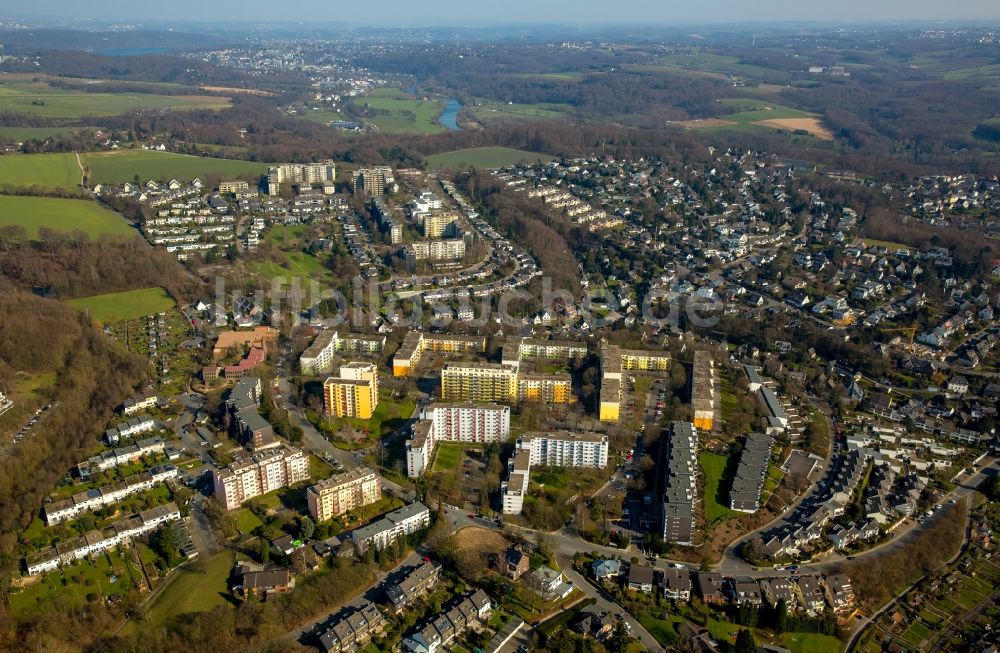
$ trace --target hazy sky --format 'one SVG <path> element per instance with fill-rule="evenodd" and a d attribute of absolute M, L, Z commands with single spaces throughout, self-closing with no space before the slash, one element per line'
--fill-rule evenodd
<path fill-rule="evenodd" d="M 40 0 L 20 6 L 32 14 L 66 18 L 87 16 L 128 22 L 158 20 L 185 22 L 218 20 L 260 22 L 270 20 L 281 22 L 315 21 L 388 26 L 539 23 L 590 24 L 670 24 L 793 21 L 824 21 L 843 22 L 935 20 L 956 21 L 985 19 L 1000 20 L 1000 3 L 996 0 L 767 0 L 377 0 L 298 0 L 287 3 L 264 0 L 172 0 L 165 1 L 100 0 L 84 3 L 73 0 Z"/>

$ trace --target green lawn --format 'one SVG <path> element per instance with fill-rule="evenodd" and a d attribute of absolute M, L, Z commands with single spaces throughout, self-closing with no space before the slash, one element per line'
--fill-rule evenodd
<path fill-rule="evenodd" d="M 204 571 L 198 571 L 189 567 L 184 567 L 173 572 L 173 576 L 165 581 L 169 583 L 147 608 L 144 615 L 144 623 L 130 622 L 125 632 L 136 632 L 165 625 L 170 619 L 187 613 L 204 612 L 227 602 L 228 588 L 228 578 L 234 563 L 233 553 L 226 551 L 217 554 L 204 563 Z"/>
<path fill-rule="evenodd" d="M 383 437 L 403 426 L 410 417 L 417 403 L 411 399 L 396 399 L 382 395 L 371 419 L 367 420 L 352 418 L 330 418 L 326 423 L 334 433 L 344 426 L 350 427 L 369 432 L 365 442 L 349 442 L 335 439 L 331 442 L 336 446 L 346 449 L 353 449 L 366 447 L 371 445 L 377 437 Z"/>
<path fill-rule="evenodd" d="M 173 299 L 163 288 L 157 287 L 99 295 L 69 300 L 69 304 L 78 310 L 89 311 L 91 320 L 102 323 L 108 323 L 137 318 L 165 311 L 174 307 L 175 303 Z"/>
<path fill-rule="evenodd" d="M 727 507 L 728 499 L 720 489 L 728 460 L 726 456 L 705 451 L 699 454 L 699 463 L 705 473 L 705 485 L 704 492 L 706 521 L 710 524 L 736 513 Z"/>
<path fill-rule="evenodd" d="M 242 533 L 250 533 L 259 526 L 263 525 L 263 521 L 258 518 L 253 512 L 246 508 L 242 508 L 232 513 L 237 526 Z"/>
<path fill-rule="evenodd" d="M 19 225 L 25 228 L 28 238 L 34 240 L 38 238 L 40 227 L 46 227 L 54 230 L 71 233 L 79 229 L 92 237 L 106 236 L 134 236 L 137 232 L 120 216 L 93 201 L 44 197 L 20 196 L 0 196 L 0 227 Z"/>
<path fill-rule="evenodd" d="M 81 180 L 81 171 L 73 153 L 54 153 L 52 154 L 11 154 L 0 156 L 0 185 L 24 186 L 29 187 L 35 185 L 47 188 L 72 188 L 78 186 Z"/>
<path fill-rule="evenodd" d="M 435 448 L 435 457 L 433 467 L 433 471 L 448 471 L 455 470 L 464 456 L 465 446 L 461 443 L 440 443 Z"/>
<path fill-rule="evenodd" d="M 444 108 L 444 102 L 436 100 L 420 100 L 397 89 L 383 88 L 374 91 L 362 97 L 354 100 L 355 105 L 362 108 L 366 107 L 372 110 L 372 115 L 365 118 L 367 122 L 374 124 L 381 131 L 385 133 L 416 134 L 427 134 L 441 132 L 445 129 L 435 122 Z"/>
<path fill-rule="evenodd" d="M 32 83 L 28 80 L 4 80 L 0 85 L 0 112 L 23 114 L 49 118 L 78 118 L 86 116 L 112 116 L 142 108 L 179 110 L 186 109 L 221 109 L 231 106 L 229 98 L 198 95 L 162 95 L 143 93 L 96 93 L 54 88 L 43 82 Z"/>
<path fill-rule="evenodd" d="M 640 623 L 659 643 L 665 647 L 672 645 L 677 639 L 677 634 L 672 621 L 665 620 L 643 613 L 637 618 Z"/>
<path fill-rule="evenodd" d="M 88 182 L 91 186 L 97 183 L 111 184 L 134 180 L 136 176 L 143 182 L 150 180 L 166 181 L 172 178 L 184 181 L 209 175 L 219 175 L 227 177 L 255 178 L 266 173 L 269 164 L 239 160 L 193 156 L 174 153 L 143 150 L 118 150 L 120 151 L 88 153 L 81 155 L 89 174 Z"/>
<path fill-rule="evenodd" d="M 839 653 L 843 650 L 844 644 L 841 640 L 832 636 L 813 633 L 784 633 L 781 638 L 781 645 L 788 649 L 794 653 Z"/>
<path fill-rule="evenodd" d="M 427 157 L 428 167 L 432 169 L 491 168 L 503 167 L 525 161 L 533 162 L 537 160 L 546 161 L 552 160 L 552 156 L 522 150 L 504 147 L 480 147 L 458 150 L 434 155 Z"/>

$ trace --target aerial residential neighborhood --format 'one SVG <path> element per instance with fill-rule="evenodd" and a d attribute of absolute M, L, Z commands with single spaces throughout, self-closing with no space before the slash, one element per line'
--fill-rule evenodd
<path fill-rule="evenodd" d="M 69 5 L 45 0 L 0 15 L 0 650 L 104 653 L 241 651 L 349 653 L 889 653 L 986 652 L 1000 648 L 1000 571 L 993 530 L 1000 519 L 1000 252 L 1000 118 L 996 116 L 998 13 L 987 3 L 758 4 L 568 3 L 386 3 L 353 11 L 312 2 L 283 7 Z"/>

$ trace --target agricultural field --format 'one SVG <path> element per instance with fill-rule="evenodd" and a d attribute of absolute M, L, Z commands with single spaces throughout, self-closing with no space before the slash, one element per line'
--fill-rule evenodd
<path fill-rule="evenodd" d="M 581 72 L 550 72 L 548 73 L 518 73 L 511 76 L 515 77 L 533 79 L 553 80 L 564 81 L 581 81 L 584 77 L 585 73 Z"/>
<path fill-rule="evenodd" d="M 383 133 L 422 134 L 438 133 L 445 130 L 436 121 L 444 108 L 444 102 L 436 100 L 421 100 L 398 89 L 378 89 L 361 98 L 355 99 L 355 105 L 360 108 L 368 107 L 373 114 L 366 117 L 366 121 L 373 124 Z"/>
<path fill-rule="evenodd" d="M 720 489 L 729 458 L 723 455 L 707 452 L 699 453 L 699 463 L 705 474 L 705 487 L 704 491 L 705 499 L 704 509 L 706 522 L 712 524 L 730 515 L 735 514 L 727 505 L 727 495 Z"/>
<path fill-rule="evenodd" d="M 90 200 L 86 200 L 25 196 L 0 196 L 0 227 L 18 225 L 25 228 L 28 238 L 37 239 L 39 235 L 39 228 L 44 227 L 63 232 L 83 231 L 92 237 L 106 236 L 125 237 L 135 235 L 136 231 L 117 214 Z"/>
<path fill-rule="evenodd" d="M 552 160 L 553 156 L 505 147 L 480 147 L 459 150 L 438 154 L 427 157 L 428 167 L 432 169 L 491 168 L 503 167 L 525 161 L 532 162 L 538 160 L 545 161 Z"/>
<path fill-rule="evenodd" d="M 23 79 L 1 78 L 0 83 L 0 112 L 23 114 L 47 118 L 80 118 L 86 116 L 114 116 L 140 108 L 181 110 L 194 109 L 222 109 L 231 106 L 230 98 L 218 96 L 192 95 L 160 95 L 148 93 L 112 93 L 90 92 L 54 88 L 46 82 Z"/>
<path fill-rule="evenodd" d="M 229 177 L 255 177 L 266 173 L 269 164 L 254 162 L 142 150 L 121 150 L 110 152 L 88 153 L 81 156 L 89 173 L 88 182 L 91 186 L 97 183 L 110 184 L 132 181 L 137 177 L 142 181 L 151 179 L 165 181 L 174 178 L 185 181 L 210 175 L 219 175 Z"/>
<path fill-rule="evenodd" d="M 573 111 L 573 107 L 567 104 L 540 103 L 532 104 L 505 103 L 484 99 L 477 99 L 469 108 L 479 120 L 487 123 L 509 121 L 515 119 L 549 119 L 558 118 L 568 115 Z"/>
<path fill-rule="evenodd" d="M 780 129 L 793 132 L 807 134 L 821 140 L 833 140 L 833 135 L 822 123 L 820 116 L 763 100 L 740 98 L 718 100 L 723 109 L 722 114 L 716 118 L 697 121 L 685 121 L 677 124 L 693 129 L 732 130 L 748 132 L 759 132 L 770 129 Z"/>
<path fill-rule="evenodd" d="M 22 142 L 35 139 L 42 140 L 55 136 L 75 132 L 86 128 L 80 127 L 5 127 L 0 127 L 0 140 L 10 140 L 18 142 Z"/>
<path fill-rule="evenodd" d="M 169 310 L 174 307 L 175 302 L 163 288 L 157 287 L 106 294 L 69 300 L 68 303 L 76 309 L 89 312 L 92 320 L 103 324 L 137 318 Z"/>
<path fill-rule="evenodd" d="M 72 153 L 47 153 L 45 154 L 12 154 L 0 156 L 0 185 L 20 186 L 25 187 L 37 186 L 53 189 L 70 189 L 80 185 L 82 172 L 77 161 L 76 155 Z"/>

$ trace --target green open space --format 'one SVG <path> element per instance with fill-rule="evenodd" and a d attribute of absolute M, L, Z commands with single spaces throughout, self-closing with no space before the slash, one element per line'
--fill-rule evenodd
<path fill-rule="evenodd" d="M 78 118 L 86 116 L 112 116 L 139 109 L 169 109 L 174 110 L 197 109 L 222 109 L 231 106 L 231 100 L 225 97 L 198 95 L 163 95 L 148 93 L 118 93 L 86 92 L 52 87 L 47 82 L 18 79 L 0 79 L 0 112 L 23 114 L 48 118 Z"/>
<path fill-rule="evenodd" d="M 669 647 L 676 642 L 678 636 L 673 621 L 659 618 L 644 612 L 637 618 L 640 623 L 659 643 L 665 647 Z"/>
<path fill-rule="evenodd" d="M 844 642 L 833 636 L 814 633 L 784 633 L 781 637 L 780 644 L 794 653 L 839 653 L 843 650 Z"/>
<path fill-rule="evenodd" d="M 408 398 L 399 399 L 391 397 L 386 394 L 381 395 L 379 403 L 373 413 L 372 418 L 367 420 L 354 418 L 328 418 L 322 424 L 323 430 L 334 434 L 333 444 L 341 448 L 350 449 L 363 448 L 371 445 L 376 438 L 380 438 L 391 433 L 405 424 L 412 414 L 416 406 L 415 400 Z M 354 429 L 366 433 L 367 437 L 361 441 L 349 441 L 337 438 L 336 433 L 345 427 Z"/>
<path fill-rule="evenodd" d="M 464 458 L 465 447 L 463 443 L 440 443 L 435 448 L 435 457 L 433 467 L 434 471 L 449 471 L 457 469 L 460 462 Z"/>
<path fill-rule="evenodd" d="M 102 323 L 116 322 L 140 317 L 166 311 L 174 307 L 175 303 L 173 299 L 163 288 L 157 287 L 92 296 L 70 300 L 69 304 L 79 310 L 88 311 L 92 320 Z"/>
<path fill-rule="evenodd" d="M 727 456 L 704 451 L 699 454 L 699 463 L 705 475 L 704 505 L 706 522 L 711 524 L 736 513 L 727 507 L 727 498 L 720 488 L 723 484 L 723 479 L 729 460 Z"/>
<path fill-rule="evenodd" d="M 548 155 L 506 147 L 481 147 L 458 150 L 434 155 L 427 157 L 427 166 L 432 169 L 492 168 L 503 167 L 521 162 L 548 161 L 554 158 Z"/>
<path fill-rule="evenodd" d="M 437 100 L 421 100 L 398 89 L 384 88 L 375 90 L 361 98 L 354 99 L 355 106 L 369 108 L 372 115 L 365 117 L 366 121 L 373 124 L 383 133 L 424 134 L 437 133 L 445 130 L 436 121 L 444 108 L 444 102 Z"/>
<path fill-rule="evenodd" d="M 93 201 L 45 197 L 25 196 L 5 196 L 0 196 L 0 227 L 19 225 L 24 228 L 29 239 L 37 240 L 39 236 L 39 229 L 44 227 L 57 231 L 71 233 L 77 231 L 81 231 L 92 237 L 109 236 L 128 236 L 136 234 L 135 230 L 124 221 L 121 216 L 105 208 Z"/>
<path fill-rule="evenodd" d="M 505 103 L 478 97 L 469 108 L 479 120 L 487 123 L 515 119 L 546 119 L 559 118 L 573 112 L 573 107 L 567 104 L 545 103 L 529 104 L 509 102 Z"/>
<path fill-rule="evenodd" d="M 138 580 L 140 572 L 133 562 L 131 566 L 126 562 L 128 557 L 114 550 L 87 560 L 76 561 L 57 570 L 43 575 L 33 584 L 10 595 L 10 608 L 15 615 L 28 614 L 36 610 L 51 610 L 55 603 L 69 610 L 83 606 L 90 600 L 99 600 L 115 594 L 124 594 L 132 589 L 131 572 Z"/>
<path fill-rule="evenodd" d="M 150 628 L 156 628 L 183 614 L 208 611 L 215 607 L 226 603 L 228 594 L 228 580 L 234 561 L 233 554 L 227 550 L 213 556 L 205 562 L 179 568 L 164 582 L 168 583 L 148 606 L 144 613 L 142 623 L 130 622 L 125 632 L 136 632 Z"/>
<path fill-rule="evenodd" d="M 930 629 L 920 621 L 915 621 L 901 636 L 904 640 L 919 646 L 922 641 L 926 639 L 930 634 Z"/>
<path fill-rule="evenodd" d="M 82 174 L 74 153 L 47 153 L 43 154 L 11 154 L 0 156 L 0 185 L 21 186 L 25 187 L 38 186 L 45 188 L 73 188 L 79 185 Z"/>
<path fill-rule="evenodd" d="M 258 527 L 263 525 L 263 521 L 255 514 L 247 508 L 242 508 L 232 513 L 232 516 L 239 530 L 244 533 L 251 533 Z"/>
<path fill-rule="evenodd" d="M 264 163 L 211 157 L 203 157 L 166 152 L 143 150 L 119 150 L 112 152 L 96 152 L 81 155 L 89 173 L 88 183 L 92 185 L 97 183 L 110 184 L 132 181 L 137 177 L 143 182 L 150 180 L 166 181 L 173 178 L 184 181 L 211 175 L 230 177 L 252 178 L 266 173 L 269 164 Z"/>
<path fill-rule="evenodd" d="M 286 253 L 286 262 L 282 264 L 269 260 L 252 262 L 248 265 L 252 271 L 268 279 L 273 279 L 280 276 L 291 277 L 307 277 L 329 282 L 333 280 L 332 273 L 315 257 L 303 251 Z"/>
<path fill-rule="evenodd" d="M 517 73 L 510 76 L 515 77 L 529 79 L 543 79 L 565 81 L 578 81 L 582 80 L 585 74 L 582 72 L 565 71 L 567 72 L 528 73 Z"/>
<path fill-rule="evenodd" d="M 34 140 L 43 140 L 52 137 L 75 132 L 84 128 L 80 127 L 18 127 L 0 126 L 0 139 L 8 139 L 19 142 Z"/>

